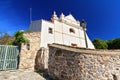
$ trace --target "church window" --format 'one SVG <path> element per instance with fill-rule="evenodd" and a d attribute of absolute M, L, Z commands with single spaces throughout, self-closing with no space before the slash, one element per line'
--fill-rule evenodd
<path fill-rule="evenodd" d="M 53 33 L 53 29 L 51 28 L 49 28 L 49 33 L 53 34 L 51 33 Z"/>
<path fill-rule="evenodd" d="M 69 29 L 70 33 L 75 33 L 75 30 L 72 28 Z"/>

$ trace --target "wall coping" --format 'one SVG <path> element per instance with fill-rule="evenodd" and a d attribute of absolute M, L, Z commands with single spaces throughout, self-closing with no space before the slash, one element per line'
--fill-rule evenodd
<path fill-rule="evenodd" d="M 78 47 L 74 47 L 60 44 L 54 44 L 56 43 L 52 44 L 48 44 L 49 47 L 52 47 L 65 50 L 74 52 L 82 54 L 90 54 L 94 55 L 92 54 L 97 55 L 120 55 L 120 50 L 103 50 L 99 49 L 101 50 L 93 49 L 87 49 Z"/>
<path fill-rule="evenodd" d="M 42 32 L 39 31 L 35 31 L 37 32 L 27 32 L 23 34 L 35 34 L 33 33 L 38 34 Z"/>

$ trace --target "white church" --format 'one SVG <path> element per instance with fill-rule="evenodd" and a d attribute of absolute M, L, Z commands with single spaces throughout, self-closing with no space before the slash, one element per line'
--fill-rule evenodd
<path fill-rule="evenodd" d="M 36 32 L 41 32 L 40 37 L 41 35 L 40 46 L 41 47 L 47 48 L 47 45 L 50 44 L 54 43 L 66 45 L 70 46 L 83 48 L 94 49 L 94 46 L 88 36 L 86 32 L 86 23 L 83 19 L 81 22 L 76 20 L 72 15 L 73 14 L 70 14 L 66 16 L 62 13 L 61 13 L 60 17 L 57 17 L 57 16 L 56 12 L 54 12 L 50 21 L 45 20 L 41 19 L 41 20 L 32 21 L 32 22 L 29 27 L 29 30 Z"/>

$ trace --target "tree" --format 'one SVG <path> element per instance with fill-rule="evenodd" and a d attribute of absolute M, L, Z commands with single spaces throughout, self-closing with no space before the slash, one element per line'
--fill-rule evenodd
<path fill-rule="evenodd" d="M 108 49 L 112 49 L 112 42 L 114 39 L 110 40 L 107 41 Z"/>
<path fill-rule="evenodd" d="M 14 38 L 7 33 L 6 33 L 1 37 L 0 38 L 0 44 L 2 45 L 6 45 L 14 41 Z"/>
<path fill-rule="evenodd" d="M 19 46 L 23 43 L 29 43 L 29 40 L 25 38 L 23 34 L 24 34 L 24 31 L 17 31 L 14 36 L 15 36 L 15 38 L 14 45 L 18 45 Z"/>
<path fill-rule="evenodd" d="M 108 49 L 120 49 L 120 38 L 115 38 L 117 39 L 110 40 L 108 43 Z"/>
<path fill-rule="evenodd" d="M 107 41 L 96 38 L 93 42 L 94 45 L 96 49 L 107 49 L 108 48 Z"/>

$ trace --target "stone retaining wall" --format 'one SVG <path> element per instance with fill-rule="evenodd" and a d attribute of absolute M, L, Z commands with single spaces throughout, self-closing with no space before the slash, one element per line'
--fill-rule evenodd
<path fill-rule="evenodd" d="M 105 50 L 89 50 L 73 48 L 65 46 L 58 45 L 52 44 L 53 45 L 49 45 L 49 67 L 49 74 L 57 80 L 120 80 L 120 50 L 111 51 Z"/>
<path fill-rule="evenodd" d="M 35 60 L 37 53 L 40 48 L 40 32 L 33 32 L 31 33 L 26 33 L 25 32 L 24 37 L 30 40 L 30 43 L 28 44 L 24 44 L 24 42 L 21 46 L 20 58 L 19 69 L 27 69 L 34 70 L 34 67 L 39 65 L 39 62 L 38 64 L 37 62 L 38 65 L 35 65 Z M 39 55 L 38 56 L 39 58 Z"/>

